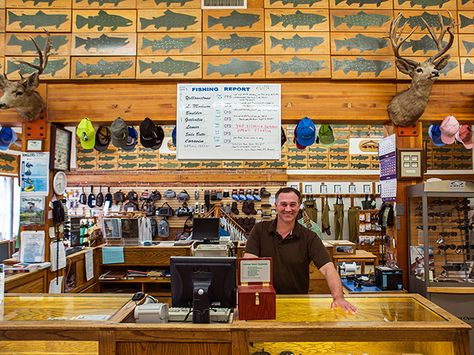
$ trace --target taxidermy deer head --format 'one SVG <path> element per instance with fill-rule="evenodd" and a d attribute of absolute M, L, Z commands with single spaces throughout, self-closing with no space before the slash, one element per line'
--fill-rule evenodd
<path fill-rule="evenodd" d="M 45 104 L 39 93 L 35 91 L 39 84 L 39 77 L 43 72 L 48 62 L 48 57 L 51 47 L 51 41 L 49 33 L 47 32 L 48 36 L 43 53 L 34 39 L 32 40 L 39 56 L 39 65 L 37 65 L 23 61 L 17 61 L 38 70 L 24 79 L 20 73 L 21 79 L 17 81 L 10 81 L 5 74 L 0 74 L 0 89 L 3 90 L 3 95 L 0 99 L 0 109 L 4 109 L 15 108 L 22 119 L 28 121 L 32 121 L 36 119 L 45 106 Z"/>
<path fill-rule="evenodd" d="M 437 53 L 422 63 L 401 57 L 399 51 L 402 44 L 414 33 L 414 29 L 404 38 L 401 37 L 405 26 L 404 25 L 398 34 L 401 13 L 391 22 L 389 35 L 394 53 L 396 58 L 396 67 L 403 73 L 409 75 L 412 79 L 410 87 L 406 90 L 393 97 L 388 107 L 388 113 L 391 120 L 395 125 L 402 126 L 407 126 L 414 125 L 424 112 L 430 95 L 433 83 L 438 79 L 440 71 L 447 65 L 450 55 L 446 53 L 453 44 L 454 36 L 453 32 L 454 22 L 450 12 L 450 23 L 446 27 L 440 14 L 439 19 L 441 28 L 439 36 L 436 36 L 434 29 L 423 19 L 422 19 L 437 47 Z M 443 39 L 447 31 L 449 35 L 449 41 L 443 47 Z"/>

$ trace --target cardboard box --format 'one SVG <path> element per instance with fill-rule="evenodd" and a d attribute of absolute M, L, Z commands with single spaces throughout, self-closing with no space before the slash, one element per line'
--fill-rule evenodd
<path fill-rule="evenodd" d="M 241 258 L 238 261 L 239 278 L 238 295 L 239 320 L 259 320 L 276 319 L 276 293 L 272 284 L 272 262 L 271 258 L 249 258 L 245 259 Z"/>

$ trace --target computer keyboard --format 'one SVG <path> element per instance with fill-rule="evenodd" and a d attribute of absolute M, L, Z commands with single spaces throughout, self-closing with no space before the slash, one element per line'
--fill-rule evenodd
<path fill-rule="evenodd" d="M 169 322 L 192 322 L 193 316 L 192 309 L 184 307 L 171 307 L 169 310 Z M 232 309 L 228 308 L 210 308 L 210 318 L 211 322 L 228 323 L 231 319 Z"/>

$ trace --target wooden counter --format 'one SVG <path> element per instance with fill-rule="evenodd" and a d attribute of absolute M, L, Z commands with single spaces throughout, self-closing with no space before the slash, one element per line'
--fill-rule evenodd
<path fill-rule="evenodd" d="M 421 296 L 413 294 L 353 297 L 348 299 L 359 307 L 359 313 L 355 315 L 329 309 L 331 298 L 312 295 L 277 297 L 277 319 L 272 321 L 245 321 L 235 320 L 230 324 L 185 324 L 179 323 L 145 324 L 128 323 L 134 304 L 128 301 L 127 295 L 80 295 L 38 296 L 27 295 L 20 297 L 6 295 L 4 315 L 4 320 L 0 322 L 0 353 L 31 354 L 68 354 L 67 349 L 74 349 L 73 354 L 128 354 L 176 354 L 185 355 L 214 354 L 243 355 L 264 349 L 274 355 L 286 350 L 304 354 L 323 354 L 355 353 L 382 354 L 422 353 L 426 355 L 452 354 L 457 355 L 469 355 L 468 325 Z M 98 316 L 102 314 L 111 318 L 105 321 L 77 320 L 78 315 Z M 46 341 L 50 344 L 47 352 L 41 352 L 39 341 Z M 1 349 L 16 349 L 6 353 Z M 58 343 L 64 343 L 61 348 Z M 74 342 L 74 348 L 69 343 Z"/>

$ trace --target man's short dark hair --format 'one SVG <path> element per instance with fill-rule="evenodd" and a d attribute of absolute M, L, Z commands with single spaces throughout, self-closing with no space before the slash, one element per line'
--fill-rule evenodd
<path fill-rule="evenodd" d="M 302 199 L 302 195 L 301 195 L 300 191 L 292 187 L 282 187 L 276 192 L 275 197 L 275 201 L 278 201 L 278 198 L 281 193 L 293 193 L 297 195 L 298 197 L 299 202 L 301 203 Z"/>

